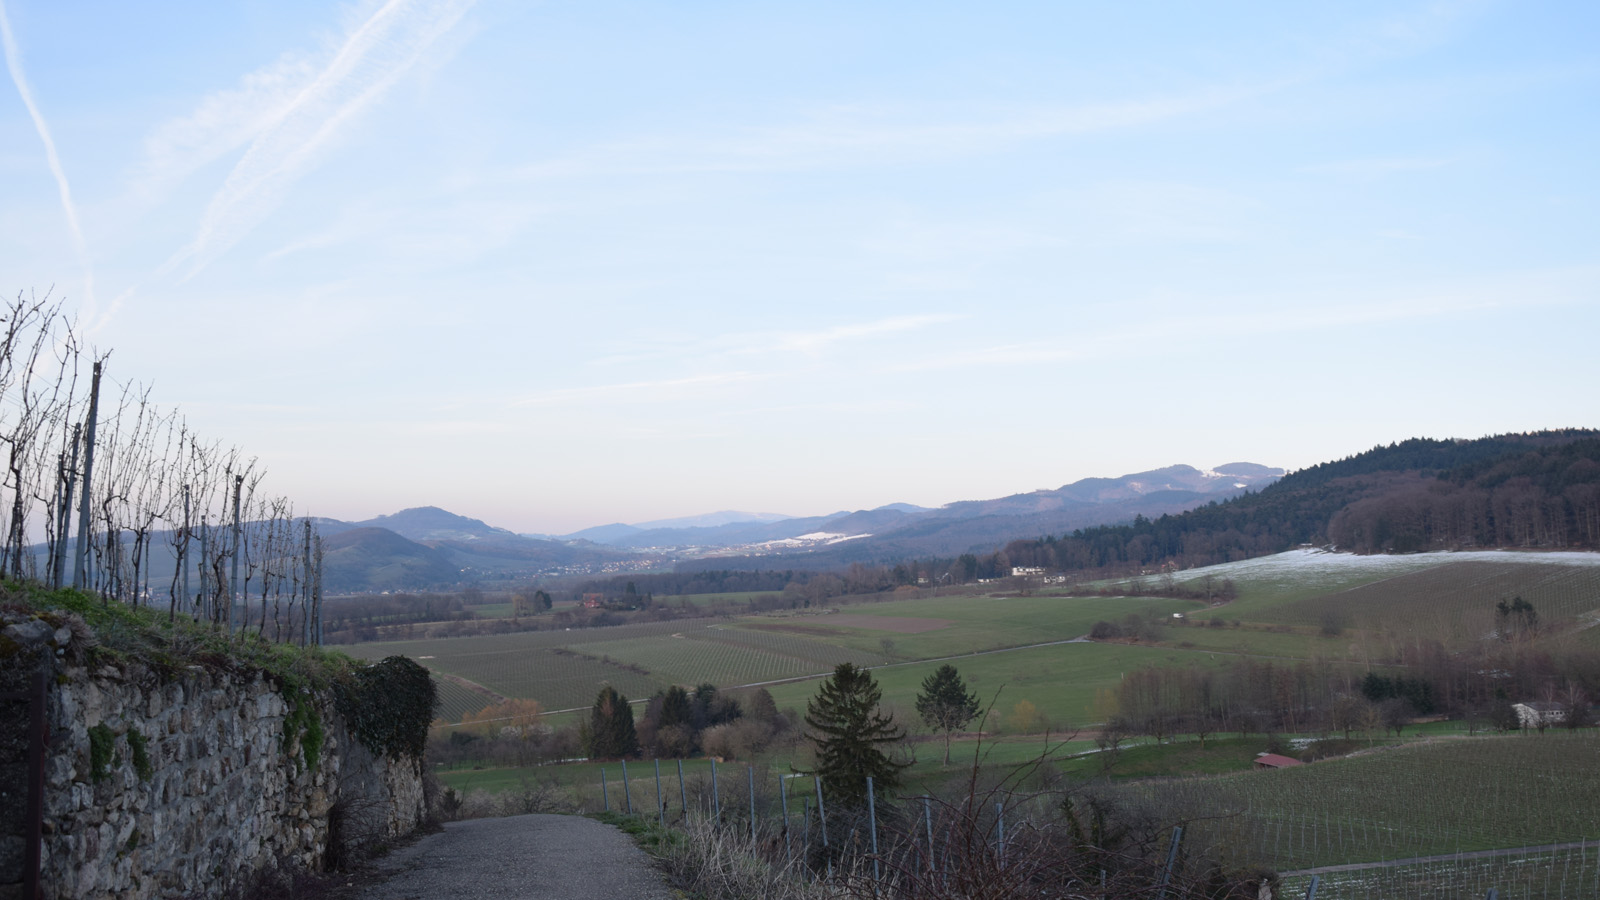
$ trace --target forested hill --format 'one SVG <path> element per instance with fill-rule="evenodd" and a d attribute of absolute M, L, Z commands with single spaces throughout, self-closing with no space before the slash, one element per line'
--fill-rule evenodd
<path fill-rule="evenodd" d="M 1292 473 L 1263 490 L 1180 514 L 1076 531 L 1066 536 L 1011 542 L 1004 551 L 1008 564 L 1070 570 L 1153 566 L 1170 562 L 1186 568 L 1280 552 L 1302 544 L 1330 544 L 1358 552 L 1403 552 L 1470 547 L 1600 548 L 1600 431 L 1574 429 L 1461 440 L 1412 439 Z"/>

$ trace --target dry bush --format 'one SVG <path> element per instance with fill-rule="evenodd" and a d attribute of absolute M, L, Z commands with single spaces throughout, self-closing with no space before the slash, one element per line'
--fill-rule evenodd
<path fill-rule="evenodd" d="M 657 855 L 674 885 L 689 895 L 710 900 L 822 900 L 846 896 L 839 888 L 813 879 L 798 859 L 792 863 L 766 859 L 744 829 L 721 827 L 709 817 L 692 816 L 681 825 L 676 839 L 662 842 Z"/>

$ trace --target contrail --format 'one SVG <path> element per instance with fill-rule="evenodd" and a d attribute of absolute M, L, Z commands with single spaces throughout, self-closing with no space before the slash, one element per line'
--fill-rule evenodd
<path fill-rule="evenodd" d="M 62 205 L 80 262 L 84 271 L 87 307 L 94 309 L 93 275 L 89 263 L 89 256 L 67 177 L 62 166 L 49 128 L 38 108 L 21 64 L 20 56 L 5 8 L 4 0 L 0 0 L 0 39 L 3 43 L 8 69 L 13 82 L 28 111 L 46 151 L 48 165 L 57 183 Z"/>
<path fill-rule="evenodd" d="M 382 94 L 417 63 L 432 44 L 454 26 L 472 4 L 472 0 L 446 0 L 431 3 L 418 0 L 389 0 L 350 33 L 331 60 L 296 94 L 252 142 L 206 210 L 194 239 L 165 263 L 160 271 L 167 272 L 188 260 L 192 263 L 185 278 L 192 276 L 245 235 L 272 211 L 291 184 L 311 165 L 344 124 Z"/>

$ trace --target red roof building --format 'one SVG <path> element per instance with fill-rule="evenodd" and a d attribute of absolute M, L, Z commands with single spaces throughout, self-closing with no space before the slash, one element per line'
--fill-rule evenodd
<path fill-rule="evenodd" d="M 1269 753 L 1258 754 L 1252 768 L 1259 769 L 1275 769 L 1304 765 L 1300 760 L 1282 755 Z"/>

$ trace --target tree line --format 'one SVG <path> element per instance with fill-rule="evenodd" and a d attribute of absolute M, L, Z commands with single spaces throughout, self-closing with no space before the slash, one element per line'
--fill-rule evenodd
<path fill-rule="evenodd" d="M 1224 666 L 1151 667 L 1131 672 L 1098 705 L 1108 731 L 1165 739 L 1181 733 L 1204 737 L 1220 731 L 1248 734 L 1321 732 L 1344 734 L 1399 731 L 1418 716 L 1449 716 L 1490 728 L 1509 730 L 1519 727 L 1514 704 L 1533 701 L 1558 704 L 1570 728 L 1587 724 L 1591 698 L 1600 697 L 1600 651 L 1577 648 L 1555 651 L 1517 636 L 1465 652 L 1451 652 L 1437 642 L 1423 641 L 1404 647 L 1392 666 L 1373 669 L 1329 661 L 1296 662 L 1243 658 Z"/>
<path fill-rule="evenodd" d="M 1415 439 L 1295 472 L 1260 491 L 1178 514 L 1151 519 L 1139 516 L 1130 524 L 1081 529 L 1065 536 L 1013 541 L 1002 550 L 1009 564 L 1065 571 L 1101 570 L 1144 571 L 1168 562 L 1187 569 L 1281 552 L 1302 544 L 1330 544 L 1362 553 L 1476 546 L 1600 547 L 1600 442 L 1593 431 L 1559 431 L 1458 441 Z"/>

